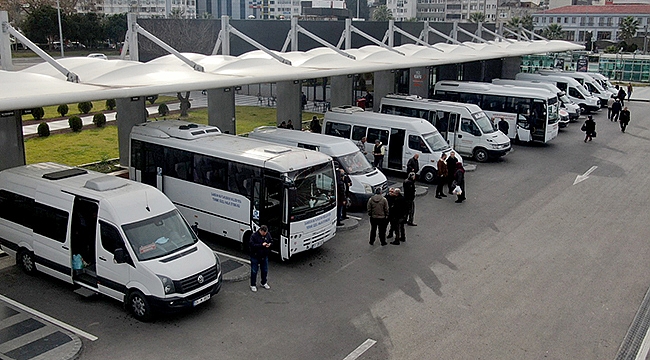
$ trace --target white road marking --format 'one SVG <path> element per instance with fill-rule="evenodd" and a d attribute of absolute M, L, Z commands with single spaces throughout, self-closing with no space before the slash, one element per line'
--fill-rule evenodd
<path fill-rule="evenodd" d="M 361 219 L 361 217 L 354 216 L 348 215 L 347 215 L 349 218 L 354 219 L 358 221 L 362 220 Z"/>
<path fill-rule="evenodd" d="M 346 360 L 353 360 L 358 358 L 366 351 L 376 343 L 376 341 L 371 339 L 368 339 L 358 347 L 352 352 L 343 359 Z"/>
<path fill-rule="evenodd" d="M 96 341 L 98 337 L 77 328 L 38 311 L 31 308 L 18 302 L 1 295 L 0 296 L 0 300 L 38 317 L 48 322 L 72 332 L 87 339 L 91 341 Z"/>
<path fill-rule="evenodd" d="M 223 256 L 238 260 L 239 261 L 241 261 L 250 265 L 250 260 L 245 259 L 228 254 L 220 252 L 214 251 L 213 249 L 213 252 L 218 254 L 219 256 Z"/>
<path fill-rule="evenodd" d="M 634 360 L 645 360 L 650 349 L 650 328 L 646 333 L 640 347 L 639 348 L 637 355 Z"/>
<path fill-rule="evenodd" d="M 593 166 L 582 175 L 578 175 L 575 180 L 573 184 L 574 185 L 583 181 L 587 179 L 591 173 L 597 169 L 597 166 Z"/>

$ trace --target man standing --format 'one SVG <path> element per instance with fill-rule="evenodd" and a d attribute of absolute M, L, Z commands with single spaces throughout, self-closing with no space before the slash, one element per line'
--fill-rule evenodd
<path fill-rule="evenodd" d="M 344 207 L 345 209 L 347 197 L 346 192 L 346 185 L 344 181 L 344 169 L 338 169 L 337 172 L 337 205 L 337 226 L 343 226 L 342 220 L 344 216 L 343 212 Z"/>
<path fill-rule="evenodd" d="M 458 162 L 455 156 L 455 152 L 452 151 L 449 156 L 447 160 L 448 177 L 447 179 L 448 189 L 448 193 L 451 194 L 453 193 L 453 187 L 454 175 L 456 167 L 456 163 Z"/>
<path fill-rule="evenodd" d="M 392 208 L 389 205 L 389 216 L 391 227 L 391 229 L 394 229 L 395 235 L 395 240 L 390 244 L 396 245 L 400 245 L 400 242 L 406 241 L 405 234 L 405 230 L 404 226 L 405 220 L 406 205 L 404 197 L 403 197 L 399 188 L 395 188 L 393 194 Z"/>
<path fill-rule="evenodd" d="M 509 125 L 507 121 L 502 118 L 501 117 L 498 123 L 498 130 L 499 130 L 507 136 L 508 136 L 509 129 Z"/>
<path fill-rule="evenodd" d="M 448 172 L 446 160 L 446 154 L 442 153 L 441 157 L 437 163 L 437 168 L 438 180 L 436 188 L 436 193 L 435 198 L 441 199 L 446 196 L 444 193 L 444 185 L 448 177 Z"/>
<path fill-rule="evenodd" d="M 620 112 L 622 109 L 622 104 L 620 100 L 621 99 L 615 99 L 615 101 L 613 105 L 612 106 L 612 116 L 610 120 L 616 122 L 618 121 L 619 116 Z"/>
<path fill-rule="evenodd" d="M 608 100 L 607 103 L 608 113 L 607 117 L 610 121 L 614 121 L 612 119 L 612 108 L 615 101 L 615 96 L 613 93 Z"/>
<path fill-rule="evenodd" d="M 261 286 L 268 290 L 270 287 L 267 281 L 268 269 L 268 257 L 273 240 L 271 236 L 268 232 L 268 229 L 266 225 L 262 225 L 259 230 L 250 236 L 249 243 L 251 267 L 250 287 L 253 292 L 257 291 L 256 283 L 258 268 L 261 268 Z"/>
<path fill-rule="evenodd" d="M 412 158 L 408 160 L 407 165 L 407 174 L 412 172 L 416 174 L 419 172 L 419 153 L 415 153 Z"/>
<path fill-rule="evenodd" d="M 374 159 L 373 166 L 379 169 L 380 170 L 382 170 L 384 156 L 385 154 L 385 148 L 381 141 L 379 139 L 375 140 L 375 144 L 373 149 L 373 153 Z"/>
<path fill-rule="evenodd" d="M 362 137 L 356 144 L 360 151 L 363 155 L 367 155 L 367 151 L 365 146 L 367 141 L 366 138 L 367 137 Z"/>
<path fill-rule="evenodd" d="M 407 216 L 406 220 L 408 225 L 413 226 L 418 226 L 414 223 L 415 203 L 416 190 L 415 187 L 415 173 L 411 172 L 403 183 L 404 195 L 405 205 Z"/>
<path fill-rule="evenodd" d="M 628 101 L 630 100 L 632 92 L 633 92 L 633 87 L 630 81 L 627 86 L 627 97 Z"/>
<path fill-rule="evenodd" d="M 620 101 L 622 106 L 624 106 L 624 101 L 627 95 L 625 91 L 622 86 L 621 86 L 618 91 L 618 95 L 617 96 Z"/>
<path fill-rule="evenodd" d="M 379 237 L 381 245 L 383 246 L 387 245 L 386 238 L 387 219 L 389 212 L 388 203 L 385 197 L 381 193 L 381 188 L 377 188 L 374 195 L 368 200 L 367 207 L 367 212 L 370 218 L 371 229 L 369 245 L 374 245 L 376 237 L 377 230 L 379 227 Z"/>
<path fill-rule="evenodd" d="M 630 120 L 630 112 L 628 109 L 628 107 L 626 107 L 621 111 L 620 116 L 620 124 L 621 130 L 624 134 L 625 132 L 625 130 Z"/>

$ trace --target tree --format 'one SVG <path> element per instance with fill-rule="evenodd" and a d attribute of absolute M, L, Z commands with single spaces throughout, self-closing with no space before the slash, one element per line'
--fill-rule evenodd
<path fill-rule="evenodd" d="M 619 25 L 619 38 L 627 44 L 631 44 L 631 40 L 635 37 L 640 24 L 639 20 L 631 16 L 628 16 L 621 21 Z"/>
<path fill-rule="evenodd" d="M 179 91 L 177 94 L 177 97 L 180 101 L 180 109 L 181 113 L 180 116 L 183 117 L 187 117 L 188 115 L 188 111 L 191 106 L 191 104 L 189 100 L 190 98 L 190 93 L 188 90 L 184 98 Z"/>
<path fill-rule="evenodd" d="M 173 8 L 169 14 L 169 18 L 172 19 L 181 19 L 185 18 L 185 10 L 181 8 Z"/>
<path fill-rule="evenodd" d="M 69 106 L 66 104 L 62 104 L 58 106 L 57 111 L 63 118 L 69 111 Z"/>
<path fill-rule="evenodd" d="M 124 38 L 127 31 L 127 19 L 126 12 L 122 14 L 107 15 L 103 20 L 104 34 L 104 38 L 109 39 L 113 45 L 124 41 Z"/>
<path fill-rule="evenodd" d="M 522 17 L 513 17 L 504 25 L 508 28 L 513 31 L 517 31 L 519 27 L 520 23 L 523 28 L 528 30 L 531 31 L 533 30 L 533 20 L 531 15 L 526 15 Z"/>
<path fill-rule="evenodd" d="M 469 21 L 473 23 L 484 23 L 486 19 L 485 14 L 481 12 L 473 12 L 475 13 L 471 13 L 469 17 Z"/>
<path fill-rule="evenodd" d="M 529 14 L 525 14 L 521 19 L 521 23 L 524 28 L 530 31 L 533 31 L 534 27 L 533 23 L 533 19 L 531 15 Z"/>
<path fill-rule="evenodd" d="M 392 13 L 388 8 L 386 5 L 381 5 L 375 9 L 372 15 L 372 20 L 375 21 L 387 21 L 393 19 L 393 17 Z"/>
<path fill-rule="evenodd" d="M 58 27 L 57 10 L 49 5 L 45 5 L 33 10 L 29 13 L 27 15 L 20 28 L 24 31 L 25 35 L 33 41 L 39 43 L 47 43 L 51 46 L 54 39 L 58 37 Z"/>
<path fill-rule="evenodd" d="M 556 40 L 563 39 L 564 37 L 564 33 L 560 24 L 552 23 L 543 31 L 542 36 L 550 40 Z"/>

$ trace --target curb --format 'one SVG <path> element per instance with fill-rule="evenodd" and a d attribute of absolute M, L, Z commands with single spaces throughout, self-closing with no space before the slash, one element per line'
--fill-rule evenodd
<path fill-rule="evenodd" d="M 250 263 L 243 259 L 226 254 L 222 253 L 215 252 L 219 257 L 221 259 L 222 275 L 223 282 L 237 282 L 245 280 L 250 277 Z"/>
<path fill-rule="evenodd" d="M 342 220 L 343 225 L 342 226 L 338 226 L 336 227 L 336 231 L 347 231 L 355 229 L 359 226 L 359 222 L 360 221 L 355 218 L 350 217 L 347 219 Z"/>

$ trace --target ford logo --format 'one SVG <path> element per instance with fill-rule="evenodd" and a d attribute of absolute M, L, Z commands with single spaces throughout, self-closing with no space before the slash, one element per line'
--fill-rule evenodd
<path fill-rule="evenodd" d="M 199 275 L 197 279 L 198 283 L 201 284 L 204 282 L 204 278 L 203 275 Z"/>

